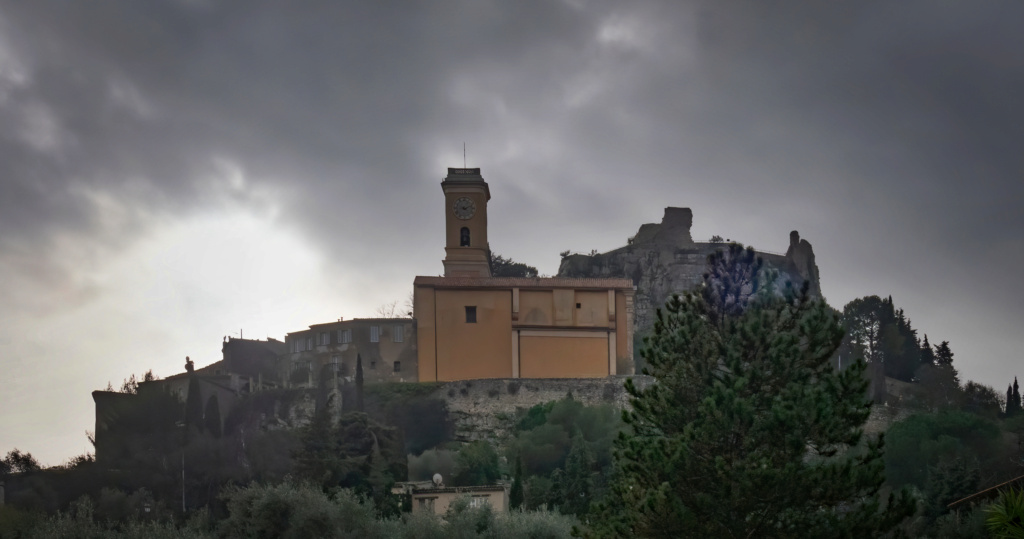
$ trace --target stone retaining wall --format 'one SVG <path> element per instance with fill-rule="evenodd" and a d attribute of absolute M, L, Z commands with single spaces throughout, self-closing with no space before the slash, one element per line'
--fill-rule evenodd
<path fill-rule="evenodd" d="M 486 440 L 494 441 L 506 437 L 514 423 L 517 411 L 528 409 L 538 404 L 560 400 L 569 395 L 586 405 L 606 403 L 622 408 L 628 406 L 628 396 L 623 385 L 628 376 L 615 376 L 606 378 L 584 379 L 486 379 L 451 382 L 445 384 L 435 392 L 434 397 L 447 401 L 449 413 L 455 425 L 455 436 L 459 441 Z M 646 387 L 653 382 L 653 378 L 640 375 L 631 377 L 641 387 Z"/>

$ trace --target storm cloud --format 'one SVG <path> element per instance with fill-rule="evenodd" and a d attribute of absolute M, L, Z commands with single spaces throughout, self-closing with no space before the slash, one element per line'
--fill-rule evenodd
<path fill-rule="evenodd" d="M 17 446 L 56 461 L 67 451 L 52 441 L 79 437 L 91 420 L 89 393 L 114 377 L 180 361 L 178 350 L 202 348 L 215 360 L 218 346 L 186 331 L 151 339 L 146 358 L 127 358 L 118 337 L 127 322 L 88 311 L 122 289 L 111 268 L 122 263 L 125 275 L 160 253 L 169 226 L 202 236 L 205 224 L 220 215 L 243 215 L 288 234 L 266 244 L 279 259 L 310 251 L 328 278 L 312 287 L 341 296 L 294 288 L 282 292 L 307 304 L 310 312 L 361 316 L 410 287 L 412 275 L 441 272 L 443 216 L 439 184 L 447 166 L 467 165 L 480 167 L 491 186 L 491 244 L 495 251 L 555 273 L 560 250 L 614 249 L 668 205 L 693 207 L 695 240 L 718 234 L 772 251 L 784 251 L 793 228 L 814 245 L 825 295 L 836 308 L 861 295 L 889 293 L 933 343 L 949 339 L 964 377 L 1001 387 L 1015 374 L 1024 296 L 1016 275 L 1024 262 L 1024 181 L 1024 40 L 1021 2 L 614 2 L 608 1 L 274 2 L 187 0 L 175 2 L 0 0 L 0 322 L 0 361 L 19 386 L 3 398 L 0 450 Z M 53 326 L 58 319 L 106 336 L 102 353 L 57 349 L 25 329 Z M 151 313 L 156 328 L 161 316 L 212 324 L 215 336 L 239 325 L 235 310 L 197 296 L 172 313 Z M 90 366 L 61 387 L 73 402 L 38 401 L 32 412 L 14 412 L 38 392 L 56 362 Z M 43 417 L 73 414 L 72 432 L 35 432 Z M 190 280 L 215 273 L 213 258 L 191 260 Z M 319 321 L 308 313 L 276 328 L 276 337 Z M 135 284 L 166 288 L 176 281 L 154 270 Z"/>

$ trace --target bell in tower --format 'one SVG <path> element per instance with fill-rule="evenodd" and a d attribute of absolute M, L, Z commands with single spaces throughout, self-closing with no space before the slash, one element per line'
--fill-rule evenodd
<path fill-rule="evenodd" d="M 490 277 L 489 250 L 487 235 L 487 203 L 490 198 L 488 185 L 481 176 L 479 168 L 449 168 L 447 177 L 441 183 L 445 198 L 446 218 L 446 255 L 443 261 L 446 277 Z"/>

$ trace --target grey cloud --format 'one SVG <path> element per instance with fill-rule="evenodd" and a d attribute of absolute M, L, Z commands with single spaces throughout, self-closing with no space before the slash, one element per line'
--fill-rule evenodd
<path fill-rule="evenodd" d="M 493 236 L 495 250 L 554 269 L 560 249 L 613 248 L 667 205 L 694 205 L 697 224 L 766 247 L 784 248 L 788 229 L 797 228 L 818 247 L 827 285 L 877 267 L 947 287 L 958 282 L 970 259 L 1004 246 L 1024 228 L 1021 214 L 1024 126 L 1024 44 L 1017 27 L 1024 10 L 1019 2 L 678 2 L 612 3 L 447 2 L 423 4 L 324 2 L 38 2 L 0 2 L 5 44 L 30 75 L 27 84 L 0 87 L 0 225 L 7 237 L 44 239 L 65 230 L 104 236 L 108 242 L 131 241 L 150 213 L 179 215 L 214 210 L 227 200 L 256 205 L 264 203 L 211 182 L 220 159 L 238 165 L 247 177 L 245 189 L 272 194 L 285 222 L 298 225 L 336 260 L 372 260 L 390 266 L 428 258 L 439 270 L 439 188 L 439 156 L 456 156 L 466 140 L 472 165 L 482 166 L 495 194 Z M 1020 316 L 1021 300 L 996 291 L 1010 276 L 1002 267 L 979 267 L 967 287 L 1004 316 Z M 138 211 L 131 226 L 104 231 L 101 214 L 81 192 L 101 192 Z M 1020 252 L 1006 256 L 1008 263 L 1024 263 Z"/>

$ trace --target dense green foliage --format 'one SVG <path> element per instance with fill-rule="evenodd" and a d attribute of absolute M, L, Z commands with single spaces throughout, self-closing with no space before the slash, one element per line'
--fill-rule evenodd
<path fill-rule="evenodd" d="M 518 419 L 514 438 L 508 445 L 508 460 L 522 465 L 523 503 L 528 510 L 545 506 L 581 516 L 588 511 L 590 501 L 603 497 L 612 468 L 612 448 L 614 440 L 623 427 L 619 412 L 611 405 L 587 406 L 570 397 L 561 400 L 534 406 L 523 413 Z"/>
<path fill-rule="evenodd" d="M 621 472 L 588 533 L 600 537 L 640 536 L 645 537 L 853 537 L 878 536 L 898 524 L 914 507 L 905 493 L 884 506 L 878 498 L 884 471 L 881 440 L 862 440 L 861 427 L 869 414 L 863 361 L 838 373 L 828 362 L 844 335 L 835 311 L 801 291 L 772 289 L 773 275 L 763 278 L 760 261 L 752 250 L 732 244 L 727 251 L 712 255 L 704 283 L 697 293 L 673 297 L 658 314 L 653 334 L 644 345 L 645 371 L 656 378 L 656 383 L 643 391 L 627 381 L 633 409 L 623 414 L 633 431 L 620 436 L 616 453 Z"/>
<path fill-rule="evenodd" d="M 873 400 L 887 404 L 892 413 L 913 412 L 910 416 L 891 425 L 887 433 L 886 470 L 889 485 L 913 487 L 920 503 L 918 516 L 907 529 L 910 534 L 943 537 L 972 537 L 982 534 L 980 511 L 974 511 L 969 519 L 959 512 L 951 514 L 949 505 L 987 487 L 1020 475 L 1024 470 L 1024 422 L 1017 424 L 1019 394 L 1012 383 L 1004 395 L 992 388 L 972 381 L 961 382 L 950 343 L 944 340 L 932 346 L 927 335 L 919 341 L 904 310 L 895 308 L 891 297 L 868 296 L 850 302 L 844 309 L 843 321 L 847 334 L 838 354 L 846 358 L 864 357 L 870 364 Z M 886 381 L 885 374 L 906 383 Z"/>
<path fill-rule="evenodd" d="M 417 455 L 428 449 L 437 447 L 452 439 L 454 434 L 454 424 L 449 416 L 445 401 L 432 396 L 442 383 L 381 383 L 367 386 L 364 392 L 364 407 L 367 413 L 378 421 L 395 427 L 402 433 L 407 453 Z"/>
<path fill-rule="evenodd" d="M 451 483 L 456 486 L 464 486 L 487 485 L 495 484 L 501 475 L 499 465 L 498 455 L 492 445 L 485 441 L 474 441 L 462 446 L 456 456 L 456 472 Z"/>
<path fill-rule="evenodd" d="M 228 511 L 224 520 L 216 521 L 201 510 L 182 523 L 139 515 L 117 522 L 100 518 L 93 503 L 88 497 L 76 501 L 69 510 L 49 517 L 26 515 L 25 526 L 19 529 L 19 536 L 27 539 L 60 538 L 74 539 L 185 538 L 203 539 L 284 538 L 376 538 L 441 539 L 486 538 L 534 539 L 567 537 L 576 521 L 572 518 L 545 512 L 496 514 L 489 506 L 473 508 L 466 499 L 455 502 L 443 518 L 424 513 L 404 515 L 400 518 L 380 519 L 372 504 L 348 490 L 335 490 L 328 494 L 313 486 L 285 484 L 274 486 L 255 485 L 227 490 L 223 498 Z M 0 507 L 0 535 L 13 529 L 3 525 L 13 514 Z"/>
<path fill-rule="evenodd" d="M 404 480 L 407 474 L 404 445 L 397 429 L 383 425 L 373 420 L 366 413 L 354 412 L 342 416 L 336 425 L 330 425 L 325 413 L 317 414 L 312 423 L 302 433 L 302 447 L 296 456 L 296 471 L 297 475 L 326 491 L 338 487 L 349 488 L 362 495 L 373 499 L 380 509 L 395 507 L 389 490 L 396 480 Z"/>
<path fill-rule="evenodd" d="M 850 302 L 843 309 L 842 322 L 846 333 L 839 351 L 840 355 L 853 359 L 860 358 L 880 367 L 885 376 L 908 382 L 912 381 L 919 366 L 923 364 L 932 364 L 931 349 L 922 358 L 922 344 L 918 340 L 917 333 L 902 309 L 896 309 L 891 297 L 883 299 L 876 296 L 867 296 Z"/>
<path fill-rule="evenodd" d="M 921 414 L 912 416 L 891 426 L 887 432 L 886 473 L 889 482 L 897 486 L 908 485 L 925 488 L 929 479 L 931 469 L 957 461 L 969 462 L 975 468 L 1000 454 L 1001 430 L 991 421 L 975 415 L 955 410 L 948 410 L 935 414 Z M 964 495 L 974 492 L 969 489 Z"/>
<path fill-rule="evenodd" d="M 593 536 L 721 536 L 751 534 L 761 537 L 880 535 L 911 508 L 906 497 L 883 504 L 877 494 L 884 462 L 888 487 L 911 489 L 919 511 L 900 528 L 911 537 L 984 537 L 985 505 L 949 510 L 950 503 L 1024 473 L 1024 421 L 1016 379 L 1004 393 L 974 382 L 961 383 L 949 341 L 918 340 L 908 316 L 889 299 L 871 295 L 848 304 L 841 315 L 799 291 L 761 288 L 761 268 L 754 254 L 734 248 L 715 259 L 700 293 L 670 300 L 651 333 L 637 340 L 639 364 L 659 381 L 644 392 L 630 385 L 634 408 L 625 418 L 612 405 L 586 406 L 571 396 L 503 416 L 511 428 L 507 437 L 467 443 L 453 441 L 454 425 L 434 384 L 363 384 L 360 358 L 355 382 L 343 382 L 341 409 L 361 411 L 328 419 L 338 397 L 325 382 L 314 392 L 264 389 L 230 405 L 231 412 L 221 423 L 221 401 L 178 398 L 129 378 L 110 399 L 128 399 L 102 438 L 104 462 L 87 455 L 45 470 L 29 454 L 14 450 L 0 460 L 0 479 L 7 482 L 7 505 L 0 508 L 0 537 L 294 537 L 317 536 L 414 537 L 565 537 L 573 524 L 591 523 Z M 447 486 L 510 483 L 511 506 L 525 510 L 505 516 L 460 502 L 443 518 L 399 512 L 403 501 L 389 493 L 394 481 L 427 479 L 440 472 Z M 860 426 L 868 412 L 864 389 L 874 376 L 875 402 L 885 403 L 872 425 L 891 421 L 883 460 L 880 440 L 861 438 Z M 316 413 L 309 427 L 267 430 L 268 419 L 312 396 Z M 537 274 L 535 269 L 497 256 L 519 276 Z M 838 319 L 849 333 L 840 342 Z"/>

